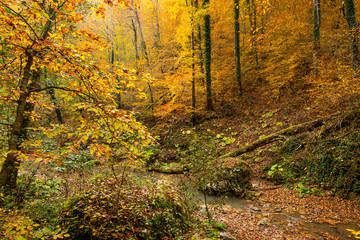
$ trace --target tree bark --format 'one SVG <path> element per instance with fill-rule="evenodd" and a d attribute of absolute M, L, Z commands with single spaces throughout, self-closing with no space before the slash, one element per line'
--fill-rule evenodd
<path fill-rule="evenodd" d="M 158 49 L 160 46 L 160 39 L 161 41 L 160 36 L 161 36 L 160 33 L 159 15 L 159 4 L 158 0 L 155 0 L 155 4 L 154 9 L 156 25 L 155 41 L 155 45 Z"/>
<path fill-rule="evenodd" d="M 142 29 L 141 22 L 139 17 L 138 10 L 135 8 L 133 8 L 134 16 L 138 26 L 138 31 L 140 35 L 141 40 L 140 44 L 141 42 L 141 47 L 143 48 L 144 56 L 147 61 L 147 63 L 149 62 L 149 58 L 146 45 L 143 34 Z"/>
<path fill-rule="evenodd" d="M 192 79 L 191 83 L 192 87 L 191 93 L 192 97 L 192 115 L 191 120 L 194 126 L 196 123 L 196 86 L 195 77 L 196 73 L 195 62 L 195 34 L 194 13 L 192 9 L 191 24 L 191 47 L 192 63 L 191 67 L 192 69 Z M 194 7 L 195 3 L 194 4 L 194 0 L 191 1 L 191 6 Z"/>
<path fill-rule="evenodd" d="M 318 62 L 320 47 L 320 33 L 321 19 L 321 15 L 320 0 L 313 0 L 313 15 L 314 19 L 313 34 L 313 73 L 316 75 L 318 72 Z"/>
<path fill-rule="evenodd" d="M 239 96 L 242 96 L 242 88 L 241 71 L 240 56 L 241 58 L 240 51 L 240 33 L 239 14 L 239 0 L 234 0 L 234 52 L 235 62 L 236 74 L 236 78 L 238 85 L 238 92 Z"/>
<path fill-rule="evenodd" d="M 15 120 L 12 126 L 8 141 L 8 149 L 6 158 L 2 166 L 0 173 L 0 188 L 3 187 L 7 188 L 9 190 L 16 188 L 16 184 L 18 173 L 18 169 L 20 165 L 20 161 L 18 158 L 18 154 L 21 149 L 18 149 L 22 142 L 22 136 L 26 135 L 26 126 L 29 123 L 27 118 L 25 115 L 26 108 L 29 108 L 29 105 L 27 104 L 27 100 L 30 94 L 29 87 L 29 82 L 31 75 L 31 69 L 34 64 L 35 55 L 40 53 L 35 50 L 31 48 L 24 49 L 24 53 L 27 58 L 25 66 L 22 73 L 22 77 L 19 83 L 19 87 L 20 93 L 19 97 L 16 103 L 16 111 Z M 48 37 L 52 27 L 57 15 L 54 9 L 50 8 L 48 12 L 50 19 L 43 25 L 41 35 L 37 40 L 44 41 Z M 38 78 L 33 80 L 33 85 L 36 86 L 39 82 Z"/>
<path fill-rule="evenodd" d="M 213 111 L 212 91 L 211 88 L 212 83 L 211 74 L 211 21 L 210 14 L 211 13 L 207 12 L 204 17 L 204 34 L 205 54 L 205 64 L 206 84 L 206 110 L 211 111 Z M 204 7 L 209 8 L 209 0 L 204 0 Z M 208 12 L 210 10 L 208 9 L 207 9 Z"/>
<path fill-rule="evenodd" d="M 18 151 L 17 153 L 18 148 L 21 143 L 21 136 L 23 133 L 22 129 L 24 120 L 24 116 L 28 95 L 27 89 L 31 75 L 31 68 L 34 62 L 35 51 L 33 50 L 26 51 L 27 57 L 27 61 L 23 71 L 23 76 L 20 82 L 20 95 L 17 104 L 16 118 L 13 124 L 11 132 L 9 136 L 8 145 L 8 153 L 2 167 L 0 174 L 0 187 L 6 187 L 12 189 L 16 187 L 16 183 L 18 174 L 18 167 L 20 166 L 20 162 L 18 158 L 17 159 Z"/>
<path fill-rule="evenodd" d="M 204 66 L 204 61 L 202 45 L 203 44 L 202 37 L 202 30 L 200 22 L 198 23 L 197 24 L 197 31 L 198 38 L 197 40 L 198 50 L 199 64 L 201 73 L 203 74 L 205 73 Z M 194 4 L 196 9 L 198 10 L 199 8 L 199 1 L 197 0 L 195 0 Z M 202 84 L 204 84 L 204 80 L 202 77 Z"/>
<path fill-rule="evenodd" d="M 138 39 L 136 27 L 134 21 L 133 17 L 132 19 L 131 17 L 132 28 L 134 35 L 134 41 L 135 55 L 136 61 L 135 59 L 136 63 L 135 61 L 135 66 L 137 69 L 137 61 L 141 58 L 139 57 L 138 44 Z"/>
<path fill-rule="evenodd" d="M 55 111 L 57 118 L 58 122 L 61 124 L 63 124 L 63 120 L 61 111 L 56 97 L 55 91 L 54 89 L 50 89 L 47 91 L 50 96 L 55 107 Z M 44 72 L 44 77 L 47 87 L 52 86 L 51 80 L 49 80 L 48 74 L 46 69 Z"/>
<path fill-rule="evenodd" d="M 356 10 L 355 5 L 353 0 L 346 0 L 342 2 L 345 3 L 345 17 L 348 24 L 348 27 L 351 34 L 350 41 L 350 46 L 351 58 L 352 66 L 355 71 L 360 69 L 360 62 L 359 41 L 359 26 L 356 17 Z"/>
<path fill-rule="evenodd" d="M 57 118 L 58 122 L 61 124 L 63 124 L 63 120 L 60 108 L 59 109 L 59 105 L 56 97 L 55 90 L 50 88 L 48 92 L 51 97 L 52 100 L 55 107 L 55 111 Z"/>

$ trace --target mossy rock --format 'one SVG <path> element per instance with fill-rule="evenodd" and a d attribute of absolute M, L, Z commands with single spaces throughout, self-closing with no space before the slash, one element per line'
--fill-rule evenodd
<path fill-rule="evenodd" d="M 236 158 L 224 158 L 226 159 L 216 160 L 213 164 L 214 167 L 210 170 L 208 169 L 207 173 L 203 175 L 200 181 L 200 190 L 210 195 L 229 195 L 241 197 L 245 197 L 247 192 L 252 189 L 251 181 L 252 173 L 251 169 L 247 163 L 243 161 Z"/>

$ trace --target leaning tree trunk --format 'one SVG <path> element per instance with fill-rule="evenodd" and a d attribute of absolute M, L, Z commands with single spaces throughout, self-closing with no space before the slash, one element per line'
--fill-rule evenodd
<path fill-rule="evenodd" d="M 16 188 L 16 184 L 18 173 L 18 169 L 20 165 L 20 160 L 18 157 L 18 151 L 22 151 L 19 148 L 23 140 L 22 136 L 24 133 L 27 122 L 25 114 L 26 108 L 30 105 L 27 105 L 27 101 L 30 94 L 29 87 L 29 82 L 31 75 L 31 69 L 34 64 L 34 58 L 39 52 L 33 49 L 26 49 L 24 52 L 27 58 L 25 66 L 22 73 L 22 77 L 19 83 L 19 87 L 20 93 L 18 100 L 16 102 L 16 109 L 15 120 L 12 126 L 8 141 L 8 149 L 6 158 L 2 166 L 0 173 L 0 188 L 3 187 L 7 188 L 9 190 Z M 50 17 L 46 22 L 42 28 L 42 33 L 38 40 L 42 41 L 46 40 L 51 30 L 52 24 L 55 20 L 57 16 L 54 9 L 50 9 L 48 13 Z M 32 84 L 36 87 L 37 84 L 39 84 L 39 78 L 34 79 Z"/>
<path fill-rule="evenodd" d="M 360 62 L 359 41 L 359 28 L 358 23 L 356 17 L 356 12 L 355 5 L 353 0 L 346 0 L 342 2 L 344 3 L 345 1 L 345 17 L 348 24 L 349 31 L 351 32 L 350 46 L 351 56 L 352 66 L 354 70 L 359 70 L 360 68 Z"/>
<path fill-rule="evenodd" d="M 17 108 L 16 112 L 15 121 L 13 125 L 9 136 L 8 145 L 8 151 L 7 156 L 3 164 L 0 174 L 0 187 L 7 187 L 8 189 L 12 189 L 16 187 L 16 183 L 18 174 L 18 168 L 20 164 L 20 160 L 17 158 L 18 148 L 21 143 L 21 137 L 24 133 L 22 128 L 24 123 L 25 115 L 25 111 L 27 104 L 28 94 L 27 90 L 28 90 L 29 81 L 31 76 L 31 68 L 34 64 L 34 60 L 35 50 L 30 50 L 26 52 L 27 56 L 27 60 L 26 64 L 24 68 L 23 76 L 20 82 L 20 95 L 17 101 Z"/>
<path fill-rule="evenodd" d="M 210 14 L 211 13 L 207 12 L 204 17 L 204 33 L 205 53 L 205 64 L 206 84 L 206 110 L 211 111 L 213 110 L 212 94 L 211 87 L 212 82 L 211 75 L 211 23 Z M 208 8 L 209 6 L 209 0 L 204 0 L 204 6 Z M 209 11 L 209 9 L 206 10 Z"/>

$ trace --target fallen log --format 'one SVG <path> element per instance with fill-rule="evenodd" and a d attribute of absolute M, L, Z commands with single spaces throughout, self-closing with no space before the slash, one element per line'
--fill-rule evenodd
<path fill-rule="evenodd" d="M 334 117 L 340 115 L 338 114 L 334 114 L 327 117 L 307 122 L 292 126 L 274 133 L 265 137 L 259 139 L 237 150 L 228 153 L 220 157 L 221 159 L 229 157 L 235 157 L 246 153 L 254 150 L 258 148 L 277 141 L 286 139 L 287 137 L 294 136 L 301 133 L 314 131 L 313 130 L 316 128 L 323 126 L 326 121 L 333 118 Z"/>

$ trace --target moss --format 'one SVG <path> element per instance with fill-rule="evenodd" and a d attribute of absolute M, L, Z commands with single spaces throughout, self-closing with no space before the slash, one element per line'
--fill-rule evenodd
<path fill-rule="evenodd" d="M 277 164 L 281 167 L 282 171 L 277 171 L 272 175 L 274 180 L 288 183 L 296 181 L 303 180 L 310 184 L 316 184 L 326 189 L 336 192 L 342 196 L 348 196 L 351 192 L 360 193 L 360 153 L 358 149 L 360 149 L 360 132 L 356 124 L 342 129 L 327 135 L 322 134 L 318 135 L 316 139 L 310 135 L 299 136 L 295 138 L 291 138 L 287 140 L 277 154 L 277 161 L 271 165 Z M 325 130 L 329 127 L 325 125 Z"/>

